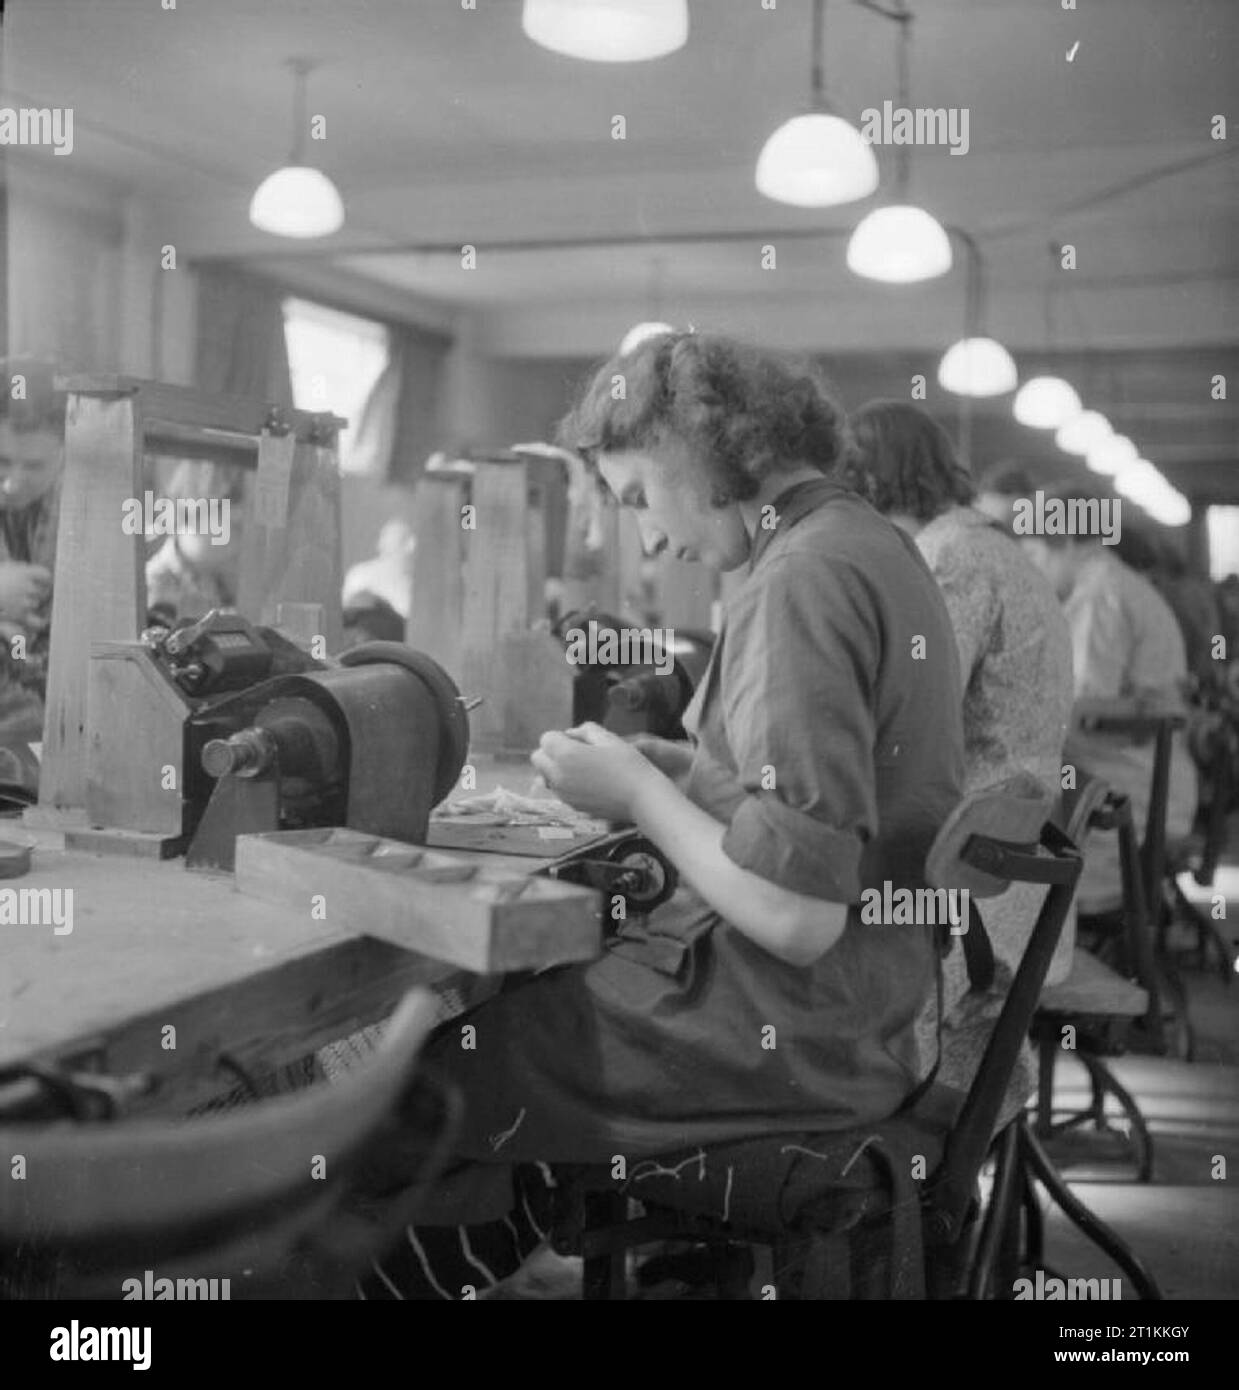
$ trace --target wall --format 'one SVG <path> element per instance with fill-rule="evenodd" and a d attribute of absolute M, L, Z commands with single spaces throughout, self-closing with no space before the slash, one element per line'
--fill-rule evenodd
<path fill-rule="evenodd" d="M 66 370 L 117 372 L 178 382 L 191 381 L 195 292 L 192 271 L 162 268 L 157 211 L 144 202 L 123 197 L 118 191 L 76 169 L 68 174 L 41 161 L 10 158 L 5 169 L 8 239 L 7 289 L 9 350 L 48 357 Z"/>

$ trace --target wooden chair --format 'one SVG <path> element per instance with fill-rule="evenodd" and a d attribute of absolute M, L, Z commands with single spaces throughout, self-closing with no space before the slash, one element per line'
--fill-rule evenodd
<path fill-rule="evenodd" d="M 1080 873 L 1081 859 L 1064 834 L 1046 819 L 1050 801 L 1037 780 L 1024 776 L 962 802 L 937 837 L 927 862 L 926 879 L 936 887 L 967 887 L 974 898 L 994 896 L 1016 881 L 1050 885 L 1048 894 L 963 1107 L 948 1103 L 945 1088 L 932 1086 L 902 1113 L 854 1132 L 781 1134 L 638 1162 L 622 1181 L 603 1168 L 561 1170 L 553 1244 L 562 1253 L 583 1253 L 585 1298 L 625 1297 L 625 1251 L 668 1238 L 701 1242 L 716 1253 L 720 1296 L 745 1297 L 746 1272 L 726 1255 L 737 1242 L 772 1249 L 777 1296 L 800 1298 L 986 1298 L 1003 1290 L 999 1254 L 1010 1245 L 1011 1212 L 1027 1204 L 1027 1184 L 1017 1182 L 1013 1159 L 1034 1143 L 1021 1116 L 998 1136 L 999 1159 L 1006 1156 L 997 1222 L 977 1219 L 977 1182 Z M 639 1199 L 646 1214 L 626 1220 L 629 1198 Z M 1007 1194 L 1018 1191 L 1021 1200 L 1013 1209 Z"/>
<path fill-rule="evenodd" d="M 1185 986 L 1167 944 L 1167 931 L 1171 919 L 1178 845 L 1169 846 L 1166 825 L 1174 735 L 1186 725 L 1186 716 L 1177 714 L 1094 717 L 1089 726 L 1101 734 L 1121 735 L 1137 741 L 1154 740 L 1154 757 L 1147 814 L 1137 855 L 1141 884 L 1152 943 L 1149 959 L 1126 959 L 1123 967 L 1135 971 L 1142 984 L 1151 990 L 1146 1026 L 1152 1051 L 1160 1054 L 1168 1051 L 1189 1061 L 1194 1060 L 1195 1040 Z M 1082 920 L 1081 926 L 1092 929 L 1102 953 L 1127 939 L 1120 920 L 1110 913 L 1095 918 Z M 1165 1037 L 1165 1012 L 1175 1030 L 1170 1038 Z M 1130 912 L 1127 886 L 1124 882 L 1125 912 Z M 1154 1029 L 1152 1017 L 1155 1010 L 1158 1022 Z"/>
<path fill-rule="evenodd" d="M 1171 921 L 1177 918 L 1195 929 L 1197 940 L 1197 961 L 1199 969 L 1206 969 L 1211 953 L 1223 982 L 1229 988 L 1235 972 L 1235 950 L 1214 918 L 1189 899 L 1179 885 L 1180 874 L 1190 873 L 1198 886 L 1210 888 L 1227 841 L 1228 816 L 1234 795 L 1234 769 L 1239 756 L 1239 732 L 1224 709 L 1197 709 L 1189 723 L 1189 742 L 1200 777 L 1209 789 L 1201 798 L 1207 809 L 1197 830 L 1182 839 L 1167 843 L 1165 885 L 1169 900 L 1158 938 L 1164 954 L 1170 959 L 1167 938 Z"/>
<path fill-rule="evenodd" d="M 436 1019 L 436 1000 L 427 990 L 409 993 L 391 1018 L 382 1046 L 367 1065 L 340 1082 L 204 1118 L 177 1122 L 138 1120 L 99 1124 L 0 1125 L 7 1154 L 24 1156 L 25 1177 L 0 1183 L 0 1279 L 8 1296 L 118 1299 L 127 1278 L 229 1280 L 231 1297 L 349 1298 L 357 1272 L 403 1227 L 426 1182 L 440 1170 L 458 1123 L 458 1099 L 417 1068 L 417 1056 Z M 375 1167 L 386 1169 L 396 1138 L 410 1191 L 376 1221 L 369 1218 L 361 1198 L 345 1209 Z"/>

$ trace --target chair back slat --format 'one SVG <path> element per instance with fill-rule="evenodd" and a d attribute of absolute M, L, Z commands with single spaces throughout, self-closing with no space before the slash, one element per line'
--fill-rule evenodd
<path fill-rule="evenodd" d="M 1019 1054 L 1027 1036 L 1082 867 L 1081 856 L 1062 831 L 1047 820 L 1042 827 L 1038 853 L 1023 853 L 977 836 L 973 849 L 987 847 L 987 860 L 996 860 L 1009 882 L 1049 882 L 1050 887 L 970 1089 L 946 1143 L 944 1156 L 927 1189 L 926 1226 L 932 1240 L 951 1241 L 957 1236 L 972 1198 L 980 1168 L 988 1151 Z"/>
<path fill-rule="evenodd" d="M 1085 844 L 1092 819 L 1105 803 L 1109 790 L 1108 786 L 1103 780 L 1086 775 L 1081 785 L 1075 790 L 1063 793 L 1061 804 L 1061 815 L 1056 818 L 1070 841 L 1082 851 Z"/>

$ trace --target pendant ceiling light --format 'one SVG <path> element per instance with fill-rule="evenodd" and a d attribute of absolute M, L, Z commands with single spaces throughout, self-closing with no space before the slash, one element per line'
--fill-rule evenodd
<path fill-rule="evenodd" d="M 264 179 L 252 197 L 249 212 L 250 222 L 260 230 L 276 235 L 302 239 L 326 236 L 338 231 L 344 222 L 344 208 L 340 195 L 331 180 L 318 169 L 308 164 L 304 156 L 307 127 L 304 79 L 312 66 L 301 59 L 289 63 L 294 73 L 294 136 L 293 151 L 287 164 Z"/>
<path fill-rule="evenodd" d="M 952 254 L 948 234 L 930 213 L 914 205 L 892 204 L 873 209 L 855 228 L 847 246 L 846 261 L 850 270 L 863 277 L 890 283 L 913 283 L 943 275 L 952 267 Z"/>
<path fill-rule="evenodd" d="M 1032 428 L 1043 429 L 1058 429 L 1082 410 L 1080 399 L 1074 388 L 1063 378 L 1046 375 L 1031 378 L 1023 384 L 1014 399 L 1013 412 L 1018 422 Z"/>
<path fill-rule="evenodd" d="M 847 246 L 846 263 L 856 275 L 888 283 L 914 283 L 943 275 L 952 267 L 952 250 L 947 232 L 932 214 L 908 201 L 909 157 L 907 145 L 896 145 L 896 178 L 892 202 L 869 212 L 854 229 Z M 910 109 L 910 29 L 912 17 L 904 4 L 898 14 L 887 14 L 900 23 L 897 52 L 900 109 Z"/>
<path fill-rule="evenodd" d="M 755 180 L 758 191 L 773 200 L 801 207 L 822 207 L 842 204 L 869 196 L 878 187 L 879 175 L 876 157 L 858 129 L 830 110 L 824 87 L 824 0 L 813 0 L 811 110 L 786 121 L 767 139 L 757 162 Z"/>
<path fill-rule="evenodd" d="M 1083 411 L 1082 403 L 1076 390 L 1063 378 L 1048 374 L 1032 377 L 1022 385 L 1013 402 L 1013 414 L 1019 423 L 1034 429 L 1057 430 Z M 1057 341 L 1054 293 L 1058 283 L 1058 275 L 1051 271 L 1045 282 L 1043 305 L 1045 347 L 1048 356 L 1054 353 Z M 1051 262 L 1056 268 L 1062 248 L 1056 241 L 1051 241 L 1048 247 Z"/>
<path fill-rule="evenodd" d="M 1152 463 L 1142 458 L 1138 458 L 1123 469 L 1114 482 L 1115 491 L 1142 508 L 1155 520 L 1167 525 L 1181 525 L 1190 519 L 1191 508 L 1186 498 L 1175 489 Z"/>
<path fill-rule="evenodd" d="M 984 265 L 979 245 L 971 235 L 957 228 L 955 232 L 967 250 L 965 299 L 964 336 L 946 350 L 938 365 L 938 382 L 944 389 L 965 397 L 991 397 L 1014 390 L 1018 380 L 1017 368 L 1010 354 L 1002 344 L 982 332 L 985 313 Z"/>
<path fill-rule="evenodd" d="M 1085 454 L 1086 466 L 1093 472 L 1112 476 L 1118 474 L 1127 466 L 1137 461 L 1139 455 L 1135 445 L 1127 436 L 1112 434 L 1101 439 L 1090 447 Z"/>
<path fill-rule="evenodd" d="M 643 342 L 650 338 L 676 332 L 673 325 L 658 321 L 649 321 L 637 324 L 627 332 L 620 344 L 619 351 L 622 356 L 631 352 Z"/>
<path fill-rule="evenodd" d="M 1105 416 L 1094 410 L 1085 410 L 1059 429 L 1055 435 L 1055 443 L 1059 449 L 1071 454 L 1084 455 L 1114 432 Z"/>
<path fill-rule="evenodd" d="M 1003 394 L 1014 389 L 1018 379 L 1016 365 L 1004 346 L 992 338 L 983 336 L 960 339 L 948 349 L 939 363 L 938 380 L 942 388 L 956 394 L 977 397 L 987 397 Z"/>
<path fill-rule="evenodd" d="M 685 46 L 689 28 L 688 0 L 525 0 L 521 27 L 529 38 L 547 49 L 574 58 L 600 62 L 637 62 L 665 56 Z"/>
<path fill-rule="evenodd" d="M 1184 525 L 1191 519 L 1192 509 L 1190 502 L 1172 486 L 1152 463 L 1139 457 L 1123 469 L 1115 479 L 1115 491 L 1140 507 L 1154 520 L 1163 525 L 1174 527 Z"/>

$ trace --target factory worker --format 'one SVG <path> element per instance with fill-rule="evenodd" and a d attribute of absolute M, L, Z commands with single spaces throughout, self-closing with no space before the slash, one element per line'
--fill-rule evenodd
<path fill-rule="evenodd" d="M 613 1163 L 783 1132 L 847 1131 L 890 1117 L 929 1075 L 935 1057 L 918 1044 L 915 1020 L 935 988 L 937 958 L 932 926 L 863 922 L 858 906 L 864 889 L 922 885 L 926 850 L 961 795 L 963 751 L 959 665 L 947 610 L 912 540 L 829 475 L 848 447 L 844 416 L 811 371 L 721 337 L 678 332 L 654 337 L 603 365 L 562 429 L 564 441 L 592 462 L 619 503 L 633 509 L 646 549 L 743 574 L 686 723 L 696 741 L 690 746 L 646 740 L 641 749 L 592 725 L 545 735 L 532 761 L 557 796 L 585 813 L 638 826 L 678 868 L 681 892 L 646 919 L 621 921 L 599 960 L 547 970 L 502 991 L 432 1041 L 427 1060 L 459 1086 L 466 1106 L 454 1167 L 362 1289 L 367 1297 L 458 1296 L 461 1282 L 478 1283 L 477 1260 L 497 1277 L 546 1223 L 528 1180 L 558 1163 Z M 474 1025 L 476 1047 L 460 1047 L 460 1023 Z"/>
<path fill-rule="evenodd" d="M 965 792 L 979 792 L 1024 772 L 1037 777 L 1049 795 L 1057 794 L 1072 702 L 1071 638 L 1055 592 L 1009 531 L 1010 517 L 996 521 L 979 509 L 971 476 L 958 460 L 947 432 L 926 412 L 907 402 L 878 400 L 852 414 L 857 449 L 846 479 L 915 540 L 947 602 L 959 650 L 964 686 Z M 973 1080 L 1044 901 L 1046 888 L 1031 884 L 1012 884 L 1005 892 L 981 904 L 981 915 L 995 955 L 995 981 L 984 993 L 971 991 L 962 951 L 951 952 L 944 965 L 943 1061 L 936 1079 L 962 1098 Z M 1025 1047 L 1010 1085 L 1003 1115 L 1012 1116 L 1030 1099 L 1036 1084 L 1035 1060 Z M 1053 982 L 1069 973 L 1075 924 L 1064 930 L 1047 978 Z"/>
<path fill-rule="evenodd" d="M 54 366 L 37 360 L 13 358 L 0 364 L 0 747 L 20 749 L 41 739 L 50 633 L 51 602 L 64 445 L 65 396 L 54 388 Z"/>
<path fill-rule="evenodd" d="M 236 602 L 240 565 L 245 477 L 238 467 L 185 460 L 176 465 L 161 495 L 171 500 L 218 501 L 228 509 L 227 536 L 185 532 L 168 535 L 147 559 L 145 570 L 148 614 L 173 622 L 194 621 L 213 609 L 234 610 Z"/>
<path fill-rule="evenodd" d="M 1151 583 L 1123 562 L 1102 534 L 1086 533 L 1030 536 L 1023 542 L 1034 561 L 1052 583 L 1062 603 L 1072 635 L 1075 705 L 1064 760 L 1129 797 L 1137 836 L 1143 836 L 1150 799 L 1155 746 L 1151 739 L 1095 730 L 1092 718 L 1185 714 L 1188 670 L 1183 636 L 1173 611 Z M 1120 856 L 1116 834 L 1092 837 L 1075 897 L 1082 913 L 1099 914 L 1119 909 L 1122 899 Z M 1182 730 L 1173 736 L 1165 832 L 1173 840 L 1191 831 L 1197 805 L 1197 776 Z M 1083 506 L 1101 500 L 1091 489 L 1068 482 L 1047 490 L 1046 498 Z M 1121 511 L 1112 530 L 1120 532 Z"/>

